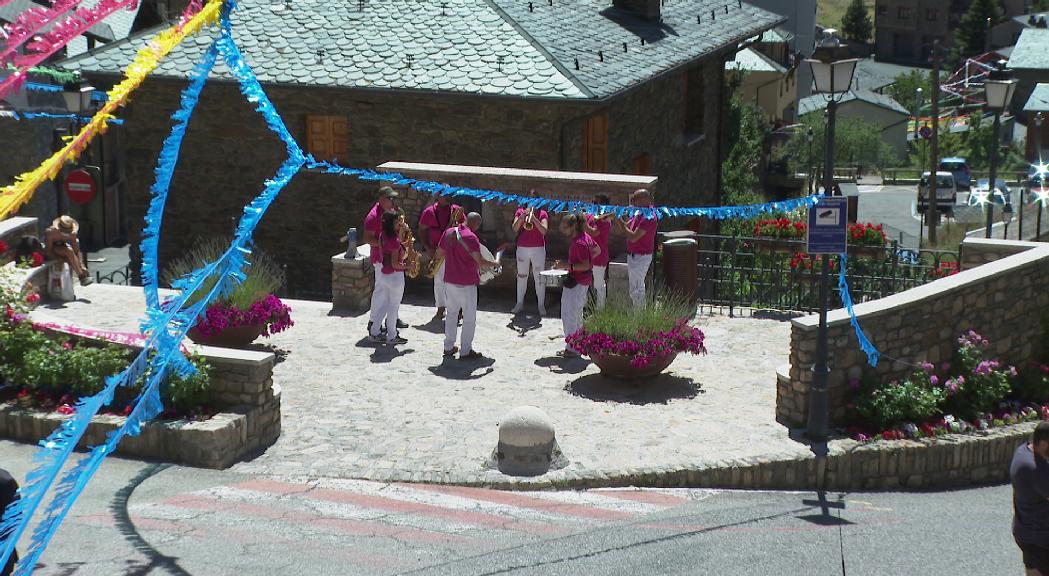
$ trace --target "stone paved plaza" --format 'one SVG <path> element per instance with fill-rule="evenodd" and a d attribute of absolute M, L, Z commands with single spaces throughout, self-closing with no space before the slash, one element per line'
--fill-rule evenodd
<path fill-rule="evenodd" d="M 482 297 L 475 348 L 492 359 L 476 363 L 442 359 L 443 324 L 428 323 L 433 314 L 423 295 L 407 298 L 401 316 L 412 326 L 401 332 L 410 342 L 396 349 L 372 346 L 364 340 L 367 315 L 341 315 L 324 302 L 290 301 L 295 327 L 255 346 L 279 353 L 274 377 L 282 389 L 283 430 L 278 442 L 256 458 L 235 465 L 233 471 L 300 477 L 330 477 L 465 482 L 504 482 L 509 478 L 486 468 L 497 441 L 499 418 L 512 407 L 529 403 L 543 408 L 554 421 L 559 444 L 570 464 L 546 477 L 577 483 L 644 471 L 707 468 L 731 460 L 811 458 L 809 447 L 790 438 L 786 429 L 774 421 L 777 366 L 787 363 L 789 322 L 705 314 L 696 320 L 707 336 L 708 356 L 679 356 L 667 374 L 643 386 L 605 380 L 587 360 L 563 361 L 554 355 L 563 345 L 559 317 L 524 317 L 513 323 L 507 300 Z M 96 328 L 134 330 L 144 308 L 141 289 L 106 285 L 78 288 L 79 301 L 42 307 L 36 314 Z"/>

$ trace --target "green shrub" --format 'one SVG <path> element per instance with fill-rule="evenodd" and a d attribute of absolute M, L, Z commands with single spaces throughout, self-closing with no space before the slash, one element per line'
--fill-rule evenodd
<path fill-rule="evenodd" d="M 198 373 L 185 379 L 172 373 L 161 387 L 161 397 L 165 406 L 169 409 L 173 408 L 180 413 L 189 413 L 198 408 L 207 405 L 210 401 L 210 366 L 201 358 L 194 356 L 189 359 L 197 367 Z"/>
<path fill-rule="evenodd" d="M 923 372 L 916 372 L 902 381 L 894 381 L 884 386 L 873 386 L 869 384 L 856 396 L 851 407 L 862 421 L 877 430 L 885 430 L 894 428 L 905 423 L 921 423 L 938 414 L 945 397 L 943 390 L 930 382 L 929 375 Z"/>
<path fill-rule="evenodd" d="M 634 307 L 627 293 L 609 293 L 605 307 L 600 309 L 594 308 L 589 310 L 583 326 L 587 332 L 606 334 L 617 339 L 628 339 L 647 336 L 672 330 L 681 318 L 691 318 L 696 310 L 688 301 L 674 293 L 664 290 L 657 290 L 652 294 L 646 294 L 646 304 L 642 307 Z"/>

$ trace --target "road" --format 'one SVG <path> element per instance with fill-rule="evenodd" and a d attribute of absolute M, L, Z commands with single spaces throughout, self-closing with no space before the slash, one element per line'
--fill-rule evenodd
<path fill-rule="evenodd" d="M 689 489 L 643 490 L 626 489 L 529 493 L 346 480 L 259 477 L 110 458 L 83 495 L 37 567 L 37 574 L 52 575 L 350 575 L 586 575 L 689 574 L 760 575 L 1021 574 L 1020 556 L 1010 538 L 1011 492 L 1008 485 L 946 492 L 826 494 L 824 506 L 813 493 L 724 491 Z M 24 478 L 32 450 L 30 446 L 0 441 L 0 460 L 19 478 Z"/>

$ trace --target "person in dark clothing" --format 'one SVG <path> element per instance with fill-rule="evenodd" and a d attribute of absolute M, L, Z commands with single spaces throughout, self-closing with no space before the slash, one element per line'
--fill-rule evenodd
<path fill-rule="evenodd" d="M 2 518 L 8 506 L 17 501 L 18 497 L 17 493 L 19 486 L 16 480 L 5 470 L 0 467 L 0 518 Z M 18 559 L 17 550 L 11 556 L 8 562 L 0 571 L 0 576 L 8 576 L 13 573 L 14 566 Z"/>
<path fill-rule="evenodd" d="M 1022 553 L 1027 576 L 1049 576 L 1049 422 L 1040 422 L 1036 427 L 1029 442 L 1019 445 L 1014 454 L 1010 468 L 1010 477 L 1013 488 L 1014 516 L 1012 529 L 1014 538 Z"/>

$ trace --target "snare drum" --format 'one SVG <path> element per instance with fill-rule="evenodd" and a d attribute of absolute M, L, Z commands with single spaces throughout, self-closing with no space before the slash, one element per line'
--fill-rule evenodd
<path fill-rule="evenodd" d="M 542 279 L 544 284 L 549 288 L 558 288 L 563 287 L 564 282 L 568 274 L 568 270 L 553 269 L 549 270 L 540 271 L 540 276 Z"/>
<path fill-rule="evenodd" d="M 483 285 L 498 277 L 502 272 L 502 266 L 492 268 L 483 268 L 479 271 L 480 279 L 480 284 Z M 480 249 L 481 256 L 486 260 L 496 260 L 488 248 L 481 244 Z"/>
<path fill-rule="evenodd" d="M 371 244 L 361 244 L 357 246 L 357 255 L 367 260 L 371 259 L 370 258 L 371 248 Z"/>

